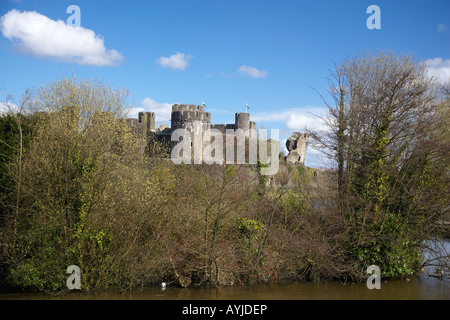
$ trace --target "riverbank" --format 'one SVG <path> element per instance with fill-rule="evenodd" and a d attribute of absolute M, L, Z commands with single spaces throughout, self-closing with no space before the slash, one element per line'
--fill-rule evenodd
<path fill-rule="evenodd" d="M 448 269 L 444 272 L 437 265 L 429 265 L 424 267 L 421 273 L 400 279 L 382 280 L 381 289 L 368 289 L 365 281 L 360 282 L 322 281 L 317 282 L 305 281 L 280 281 L 269 284 L 222 286 L 217 288 L 211 287 L 194 287 L 184 288 L 169 285 L 164 291 L 157 286 L 138 287 L 133 290 L 124 292 L 119 288 L 112 288 L 105 290 L 92 290 L 88 292 L 73 291 L 60 293 L 26 292 L 5 292 L 0 290 L 0 300 L 338 300 L 376 300 L 380 299 L 387 300 L 450 300 L 450 274 Z M 441 255 L 450 252 L 450 239 L 442 239 L 432 243 L 436 246 L 429 245 L 430 248 L 440 248 Z M 424 262 L 436 256 L 430 251 L 424 253 Z"/>
<path fill-rule="evenodd" d="M 450 300 L 450 277 L 439 279 L 429 276 L 426 272 L 406 279 L 383 281 L 379 290 L 367 288 L 366 283 L 344 283 L 337 281 L 325 282 L 281 282 L 276 284 L 264 285 L 234 286 L 226 286 L 218 288 L 189 288 L 169 287 L 165 290 L 155 287 L 146 287 L 123 293 L 116 289 L 110 289 L 101 291 L 83 292 L 71 292 L 63 294 L 23 293 L 0 294 L 0 300 L 381 300 Z"/>

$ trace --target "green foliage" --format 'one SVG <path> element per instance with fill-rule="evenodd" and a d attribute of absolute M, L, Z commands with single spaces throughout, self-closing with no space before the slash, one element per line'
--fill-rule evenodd
<path fill-rule="evenodd" d="M 249 281 L 256 279 L 266 278 L 268 275 L 260 270 L 266 265 L 266 258 L 264 253 L 263 255 L 263 248 L 260 241 L 266 228 L 266 226 L 261 222 L 253 219 L 239 218 L 236 220 L 239 233 L 244 239 L 242 258 L 242 263 L 248 271 L 247 276 Z"/>
<path fill-rule="evenodd" d="M 110 247 L 112 237 L 107 231 L 95 229 L 86 217 L 86 214 L 82 213 L 78 222 L 71 228 L 72 238 L 72 244 L 67 248 L 68 260 L 80 267 L 82 272 L 81 279 L 84 290 L 88 290 L 99 286 L 103 287 L 107 287 L 111 279 L 111 274 L 109 269 Z"/>
<path fill-rule="evenodd" d="M 362 271 L 363 273 L 366 267 L 373 264 L 379 266 L 381 271 L 381 276 L 389 278 L 393 277 L 397 277 L 405 275 L 410 275 L 416 272 L 421 263 L 421 256 L 420 252 L 416 246 L 406 245 L 407 244 L 387 245 L 380 245 L 374 244 L 373 245 L 357 247 L 355 254 L 357 255 L 358 261 L 356 268 Z"/>
<path fill-rule="evenodd" d="M 93 204 L 92 200 L 98 196 L 94 186 L 94 176 L 98 169 L 96 162 L 92 159 L 88 159 L 81 165 L 75 161 L 73 165 L 79 165 L 80 171 L 79 180 L 82 181 L 81 186 L 81 192 L 79 196 L 80 204 L 80 210 L 78 214 L 78 221 L 70 228 L 71 234 L 71 243 L 67 249 L 69 259 L 83 271 L 82 276 L 83 289 L 88 290 L 97 287 L 99 283 L 102 287 L 107 287 L 109 283 L 110 273 L 108 269 L 109 253 L 112 235 L 106 230 L 95 228 L 92 223 L 87 217 L 92 213 Z"/>
<path fill-rule="evenodd" d="M 20 158 L 20 154 L 28 147 L 32 137 L 33 120 L 31 116 L 26 116 L 22 114 L 8 114 L 0 114 L 0 228 L 4 228 L 8 223 L 8 219 L 13 213 L 13 206 L 11 205 L 15 199 L 13 191 L 15 187 L 12 174 L 11 166 L 21 162 Z M 0 286 L 4 283 L 4 279 L 8 276 L 6 259 L 3 260 L 0 253 Z M 2 229 L 0 229 L 0 243 L 2 234 Z"/>
<path fill-rule="evenodd" d="M 256 168 L 257 168 L 258 176 L 258 195 L 261 197 L 265 195 L 266 190 L 266 186 L 267 176 L 261 174 L 261 169 L 264 168 L 269 167 L 269 164 L 263 164 L 258 158 Z"/>
<path fill-rule="evenodd" d="M 12 115 L 8 113 L 0 115 L 0 194 L 9 192 L 11 187 L 11 179 L 8 164 L 11 163 L 18 154 L 20 146 L 20 128 L 22 131 L 22 146 L 25 150 L 31 141 L 33 124 L 34 119 L 30 116 L 26 116 L 22 114 L 18 114 Z"/>
<path fill-rule="evenodd" d="M 255 239 L 258 239 L 258 235 L 261 229 L 264 228 L 264 224 L 262 222 L 251 219 L 242 218 L 238 218 L 237 220 L 238 230 L 241 235 L 248 241 Z"/>
<path fill-rule="evenodd" d="M 309 196 L 301 192 L 296 192 L 289 190 L 283 198 L 283 206 L 284 206 L 290 210 L 294 211 L 300 214 L 304 213 L 311 209 L 310 207 Z"/>
<path fill-rule="evenodd" d="M 4 192 L 4 186 L 6 185 L 8 178 L 8 171 L 7 164 L 11 161 L 16 150 L 17 142 L 16 135 L 18 134 L 16 122 L 13 116 L 7 114 L 0 116 L 0 181 L 1 181 L 0 185 L 2 190 L 0 192 Z"/>
<path fill-rule="evenodd" d="M 28 289 L 29 288 L 35 289 L 40 291 L 45 289 L 45 283 L 43 283 L 41 275 L 39 270 L 35 266 L 30 263 L 24 263 L 15 267 L 17 268 L 12 269 L 8 278 L 9 281 L 12 285 Z M 54 288 L 58 290 L 58 287 Z"/>
<path fill-rule="evenodd" d="M 14 243 L 15 247 L 10 251 L 13 261 L 8 261 L 10 264 L 9 273 L 7 277 L 8 283 L 23 289 L 44 291 L 52 291 L 64 289 L 65 285 L 65 278 L 66 258 L 64 252 L 67 243 L 64 237 L 64 232 L 58 224 L 54 221 L 47 221 L 46 225 L 38 224 L 27 228 L 21 227 L 20 232 Z"/>
<path fill-rule="evenodd" d="M 5 199 L 5 206 L 10 209 L 10 214 L 6 216 L 0 234 L 3 247 L 1 258 L 5 272 L 7 284 L 26 289 L 55 291 L 66 289 L 66 267 L 76 263 L 81 269 L 83 290 L 106 287 L 110 282 L 110 248 L 113 238 L 110 231 L 98 224 L 98 204 L 109 181 L 109 177 L 122 161 L 132 167 L 143 153 L 143 145 L 130 134 L 124 120 L 119 118 L 125 97 L 123 91 L 114 91 L 105 86 L 100 88 L 100 84 L 86 81 L 78 83 L 73 79 L 65 78 L 40 89 L 30 108 L 47 109 L 48 113 L 40 114 L 36 113 L 29 117 L 37 121 L 27 122 L 21 118 L 22 134 L 19 140 L 16 131 L 8 133 L 16 144 L 21 143 L 21 157 L 14 156 L 7 165 L 11 186 Z M 24 128 L 29 123 L 34 138 L 26 140 L 29 135 Z"/>

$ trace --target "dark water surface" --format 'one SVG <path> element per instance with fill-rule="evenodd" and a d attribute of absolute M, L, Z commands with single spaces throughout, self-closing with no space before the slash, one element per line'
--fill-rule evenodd
<path fill-rule="evenodd" d="M 380 299 L 433 300 L 450 300 L 450 278 L 439 279 L 425 275 L 414 276 L 407 280 L 393 280 L 381 283 L 381 289 L 368 289 L 365 283 L 349 283 L 333 282 L 305 283 L 293 282 L 270 285 L 238 286 L 215 288 L 182 288 L 168 287 L 163 291 L 159 288 L 153 287 L 134 290 L 130 292 L 121 293 L 117 290 L 112 289 L 104 291 L 87 293 L 75 292 L 56 295 L 37 293 L 0 294 L 0 299 L 25 299 L 29 300 L 50 299 L 113 300 L 314 300 L 319 299 L 323 300 L 346 299 L 356 300 L 363 299 Z"/>
<path fill-rule="evenodd" d="M 235 286 L 216 288 L 181 288 L 168 286 L 164 291 L 157 287 L 151 287 L 140 289 L 136 289 L 130 292 L 122 293 L 118 290 L 112 289 L 103 291 L 86 293 L 82 292 L 71 292 L 64 294 L 25 293 L 0 293 L 0 300 L 14 299 L 37 300 L 48 300 L 57 299 L 70 300 L 74 299 L 79 300 L 333 300 L 337 299 L 350 300 L 375 300 L 379 299 L 388 300 L 450 300 L 450 274 L 445 274 L 440 278 L 436 276 L 439 269 L 435 267 L 430 267 L 421 274 L 404 279 L 385 281 L 381 282 L 381 289 L 368 289 L 365 282 L 360 283 L 324 282 L 313 283 L 305 282 L 285 282 L 269 285 Z M 450 253 L 450 240 L 445 240 L 444 245 Z"/>

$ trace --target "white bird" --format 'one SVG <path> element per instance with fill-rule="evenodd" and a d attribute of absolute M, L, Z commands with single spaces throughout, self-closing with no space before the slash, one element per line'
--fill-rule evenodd
<path fill-rule="evenodd" d="M 164 290 L 166 289 L 166 284 L 167 283 L 163 282 L 161 284 L 161 289 Z"/>

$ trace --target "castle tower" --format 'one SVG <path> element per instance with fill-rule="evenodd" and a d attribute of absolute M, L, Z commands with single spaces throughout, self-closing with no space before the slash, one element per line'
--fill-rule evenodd
<path fill-rule="evenodd" d="M 138 117 L 137 129 L 139 133 L 142 137 L 146 139 L 148 136 L 148 132 L 155 132 L 155 113 L 153 112 L 139 112 Z"/>
<path fill-rule="evenodd" d="M 184 129 L 188 130 L 191 134 L 191 147 L 197 148 L 203 149 L 205 147 L 203 139 L 203 134 L 211 128 L 211 116 L 209 112 L 204 112 L 204 107 L 199 105 L 177 104 L 172 105 L 171 124 L 171 129 L 172 133 L 178 129 Z M 200 141 L 201 146 L 194 146 L 194 141 Z M 173 148 L 178 142 L 171 141 L 171 147 Z M 200 139 L 194 137 L 196 134 L 201 134 Z"/>
<path fill-rule="evenodd" d="M 198 121 L 201 123 L 203 131 L 210 129 L 210 124 L 211 116 L 209 112 L 204 112 L 203 106 L 197 105 L 177 104 L 172 105 L 171 124 L 171 128 L 172 132 L 177 129 L 182 128 L 194 132 L 194 122 Z"/>
<path fill-rule="evenodd" d="M 250 114 L 248 113 L 236 113 L 235 116 L 235 130 L 240 129 L 244 130 L 245 131 L 249 129 L 250 127 Z"/>
<path fill-rule="evenodd" d="M 157 131 L 156 130 L 155 121 L 155 113 L 153 112 L 146 112 L 146 117 L 147 127 L 148 131 L 153 132 Z"/>

